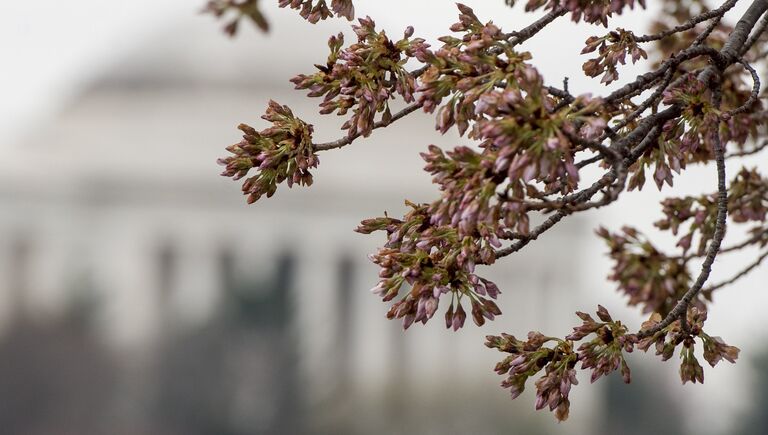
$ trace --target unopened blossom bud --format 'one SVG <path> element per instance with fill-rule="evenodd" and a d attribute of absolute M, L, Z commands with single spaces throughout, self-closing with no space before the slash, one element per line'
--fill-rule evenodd
<path fill-rule="evenodd" d="M 461 328 L 464 324 L 466 319 L 466 314 L 461 304 L 459 304 L 453 316 L 452 323 L 452 327 L 454 331 L 456 331 Z"/>
<path fill-rule="evenodd" d="M 450 329 L 453 325 L 454 310 L 453 305 L 454 304 L 451 304 L 445 314 L 445 319 L 446 329 Z"/>
<path fill-rule="evenodd" d="M 425 309 L 426 315 L 428 319 L 431 319 L 432 317 L 435 313 L 438 307 L 438 299 L 435 297 L 428 297 L 426 300 L 425 305 Z"/>
<path fill-rule="evenodd" d="M 414 323 L 415 319 L 416 318 L 414 314 L 408 314 L 403 317 L 403 329 L 406 330 Z"/>

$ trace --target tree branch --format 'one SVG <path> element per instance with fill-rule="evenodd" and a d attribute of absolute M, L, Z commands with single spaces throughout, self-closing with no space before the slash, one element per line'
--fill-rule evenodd
<path fill-rule="evenodd" d="M 315 144 L 313 146 L 314 151 L 323 151 L 340 148 L 350 144 L 362 135 L 359 131 L 353 135 L 349 136 L 330 142 Z M 387 121 L 382 120 L 375 123 L 372 128 L 375 129 L 385 127 L 410 114 L 422 107 L 423 103 L 417 102 L 407 106 L 403 109 L 395 114 Z"/>
<path fill-rule="evenodd" d="M 698 294 L 707 280 L 711 272 L 711 268 L 718 253 L 725 234 L 728 202 L 728 196 L 726 180 L 725 155 L 718 128 L 713 133 L 715 159 L 717 168 L 717 179 L 718 193 L 717 214 L 714 235 L 708 247 L 706 256 L 698 276 L 695 282 L 662 321 L 651 328 L 638 332 L 638 339 L 651 336 L 660 331 L 682 316 L 686 315 L 689 304 Z M 719 91 L 716 100 L 716 106 L 719 105 Z"/>

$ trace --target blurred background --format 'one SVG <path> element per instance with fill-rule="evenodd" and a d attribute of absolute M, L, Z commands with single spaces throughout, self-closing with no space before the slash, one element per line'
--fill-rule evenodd
<path fill-rule="evenodd" d="M 742 350 L 740 362 L 705 369 L 706 384 L 681 386 L 674 360 L 663 364 L 654 355 L 632 354 L 633 383 L 626 387 L 616 375 L 590 386 L 584 376 L 572 393 L 571 419 L 558 425 L 549 413 L 533 411 L 533 391 L 512 402 L 492 369 L 500 355 L 483 347 L 483 336 L 507 332 L 522 337 L 531 329 L 564 336 L 577 321 L 573 311 L 591 311 L 599 302 L 635 328 L 644 318 L 628 307 L 605 278 L 611 266 L 593 228 L 631 224 L 655 234 L 650 224 L 659 217 L 657 202 L 670 191 L 632 193 L 614 207 L 570 218 L 518 255 L 482 272 L 500 285 L 503 316 L 481 328 L 471 325 L 454 334 L 437 321 L 403 332 L 399 323 L 385 320 L 386 305 L 368 291 L 377 281 L 377 270 L 366 258 L 383 240 L 351 232 L 362 218 L 404 212 L 403 200 L 428 201 L 437 194 L 417 155 L 431 143 L 449 148 L 466 142 L 456 136 L 436 134 L 432 115 L 416 114 L 339 152 L 323 153 L 311 189 L 279 187 L 277 196 L 247 207 L 236 182 L 220 177 L 216 161 L 239 136 L 235 126 L 242 121 L 263 129 L 260 119 L 269 98 L 291 106 L 298 116 L 315 124 L 318 140 L 341 138 L 337 117 L 317 115 L 318 102 L 293 89 L 287 79 L 325 61 L 327 36 L 342 31 L 351 36 L 348 22 L 334 19 L 314 26 L 267 0 L 263 7 L 274 29 L 263 35 L 247 23 L 234 40 L 221 33 L 222 23 L 200 13 L 204 0 L 136 0 L 129 2 L 86 0 L 21 2 L 0 0 L 0 371 L 0 434 L 609 434 L 768 434 L 765 315 L 767 272 L 760 268 L 739 284 L 716 293 L 707 328 Z M 597 83 L 581 77 L 583 40 L 604 31 L 562 21 L 526 44 L 547 80 L 559 84 L 567 76 L 575 93 L 595 91 Z M 394 38 L 408 25 L 433 42 L 458 16 L 450 1 L 355 0 L 358 16 L 370 15 Z M 522 27 L 535 17 L 496 1 L 466 1 L 482 19 L 492 19 L 506 30 Z M 715 190 L 711 168 L 695 168 L 675 180 L 681 193 Z M 611 23 L 642 32 L 656 11 L 652 5 Z M 717 259 L 713 280 L 728 277 L 755 253 Z M 643 65 L 627 68 L 624 78 L 642 72 Z M 749 164 L 764 165 L 766 159 L 756 156 Z"/>

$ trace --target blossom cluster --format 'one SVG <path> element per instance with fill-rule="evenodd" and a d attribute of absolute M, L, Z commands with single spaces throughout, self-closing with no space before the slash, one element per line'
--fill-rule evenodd
<path fill-rule="evenodd" d="M 619 370 L 625 383 L 629 383 L 631 379 L 630 369 L 624 357 L 624 352 L 629 353 L 633 351 L 636 340 L 636 336 L 628 333 L 628 328 L 619 321 L 614 321 L 606 309 L 598 304 L 597 314 L 599 322 L 586 313 L 576 312 L 577 316 L 583 321 L 582 325 L 575 327 L 573 332 L 565 338 L 574 341 L 579 341 L 592 334 L 595 336 L 592 340 L 582 343 L 578 349 L 579 359 L 582 363 L 581 369 L 592 369 L 591 382 L 593 383 L 602 376 L 606 376 L 615 370 Z"/>
<path fill-rule="evenodd" d="M 674 304 L 688 289 L 692 281 L 685 257 L 675 257 L 669 256 L 659 250 L 636 230 L 625 226 L 620 233 L 611 233 L 605 228 L 598 229 L 597 234 L 604 239 L 610 250 L 609 255 L 613 262 L 612 273 L 607 277 L 618 284 L 618 291 L 628 296 L 630 305 L 640 305 L 644 313 L 656 312 L 665 315 L 671 310 Z"/>
<path fill-rule="evenodd" d="M 572 191 L 578 186 L 579 172 L 574 161 L 575 153 L 581 149 L 578 139 L 591 140 L 601 135 L 607 123 L 599 113 L 601 109 L 601 100 L 582 96 L 569 104 L 556 106 L 556 100 L 544 91 L 540 86 L 531 87 L 522 92 L 518 89 L 495 90 L 482 95 L 476 111 L 486 116 L 475 123 L 471 137 L 483 140 L 482 145 L 496 154 L 494 171 L 506 174 L 510 182 L 506 197 L 520 201 L 524 199 L 523 190 L 535 189 L 531 182 L 542 182 L 545 190 L 566 193 Z M 539 81 L 539 75 L 535 72 L 534 76 Z"/>
<path fill-rule="evenodd" d="M 381 281 L 371 290 L 386 302 L 402 296 L 390 307 L 387 318 L 402 318 L 404 327 L 408 328 L 414 322 L 426 323 L 435 313 L 441 298 L 450 294 L 451 301 L 446 314 L 446 327 L 456 330 L 462 327 L 466 318 L 463 303 L 469 302 L 473 321 L 479 326 L 483 325 L 486 319 L 491 320 L 502 312 L 493 301 L 500 292 L 494 283 L 475 274 L 475 264 L 484 252 L 493 251 L 487 243 L 471 237 L 462 237 L 455 228 L 448 226 L 438 226 L 431 223 L 427 205 L 406 202 L 411 209 L 401 221 L 387 216 L 363 221 L 356 231 L 366 234 L 383 230 L 387 235 L 387 243 L 369 258 L 381 268 L 379 275 Z"/>
<path fill-rule="evenodd" d="M 722 359 L 734 363 L 739 354 L 739 349 L 734 346 L 727 345 L 721 337 L 707 335 L 702 328 L 707 316 L 706 311 L 697 307 L 690 307 L 686 314 L 686 320 L 688 327 L 684 329 L 680 320 L 676 321 L 652 335 L 644 338 L 638 342 L 637 347 L 646 351 L 653 345 L 657 355 L 661 356 L 663 361 L 670 360 L 678 346 L 682 345 L 681 355 L 680 375 L 682 382 L 703 383 L 704 377 L 703 369 L 696 357 L 694 351 L 695 339 L 698 338 L 702 342 L 704 359 L 714 368 Z M 649 320 L 643 323 L 642 328 L 649 329 L 661 322 L 661 315 L 654 313 Z"/>
<path fill-rule="evenodd" d="M 710 89 L 691 72 L 684 76 L 681 83 L 666 90 L 662 102 L 668 105 L 677 104 L 682 107 L 681 117 L 667 122 L 664 127 L 664 140 L 679 143 L 683 160 L 682 165 L 691 161 L 707 161 L 712 159 L 714 146 L 711 142 L 711 135 L 716 132 L 719 121 L 720 111 L 714 107 Z M 700 151 L 704 151 L 704 155 L 700 155 Z"/>
<path fill-rule="evenodd" d="M 260 132 L 242 123 L 238 128 L 244 133 L 243 140 L 226 148 L 234 155 L 219 159 L 219 164 L 226 167 L 222 175 L 238 180 L 246 176 L 251 169 L 256 169 L 257 174 L 246 179 L 242 186 L 242 190 L 249 204 L 255 202 L 263 195 L 270 197 L 275 193 L 278 184 L 286 181 L 290 188 L 294 184 L 309 186 L 313 180 L 308 169 L 317 167 L 319 160 L 313 149 L 312 142 L 313 127 L 294 116 L 290 109 L 271 100 L 266 112 L 261 119 L 271 122 L 272 126 Z"/>
<path fill-rule="evenodd" d="M 497 364 L 494 371 L 507 377 L 502 382 L 502 387 L 508 388 L 513 399 L 517 397 L 524 391 L 527 380 L 542 370 L 545 374 L 535 382 L 536 394 L 536 409 L 541 409 L 546 406 L 555 413 L 556 418 L 561 421 L 567 419 L 570 405 L 569 394 L 572 385 L 577 385 L 576 370 L 577 363 L 581 361 L 581 370 L 592 369 L 591 382 L 616 370 L 620 371 L 625 382 L 630 382 L 630 371 L 622 352 L 632 352 L 637 337 L 627 333 L 627 328 L 618 321 L 614 321 L 604 307 L 598 306 L 597 314 L 599 321 L 594 320 L 590 315 L 580 312 L 576 313 L 583 322 L 564 340 L 545 336 L 539 332 L 529 332 L 527 340 L 522 341 L 509 334 L 486 337 L 486 346 L 510 354 Z M 592 339 L 581 344 L 578 350 L 574 350 L 574 342 L 593 335 Z M 544 346 L 552 341 L 553 346 Z"/>
<path fill-rule="evenodd" d="M 765 222 L 768 211 L 768 179 L 761 176 L 756 168 L 748 169 L 743 167 L 729 184 L 728 209 L 728 215 L 733 222 L 742 223 L 753 221 L 760 222 Z"/>
<path fill-rule="evenodd" d="M 230 12 L 234 12 L 234 17 L 224 26 L 224 31 L 232 37 L 237 33 L 240 20 L 247 17 L 259 28 L 263 31 L 269 31 L 269 24 L 259 7 L 259 0 L 209 0 L 203 11 L 220 18 Z M 281 8 L 288 7 L 299 10 L 302 17 L 313 23 L 326 19 L 335 15 L 352 20 L 354 16 L 354 6 L 351 0 L 331 0 L 331 8 L 327 4 L 327 0 L 279 0 L 278 4 Z"/>
<path fill-rule="evenodd" d="M 496 87 L 517 87 L 520 82 L 536 82 L 540 85 L 538 74 L 532 66 L 526 62 L 532 57 L 526 52 L 519 53 L 514 50 L 502 30 L 492 22 L 483 24 L 474 13 L 472 9 L 462 4 L 458 4 L 460 13 L 458 22 L 451 26 L 451 31 L 464 33 L 462 37 L 444 36 L 439 39 L 444 45 L 433 52 L 425 48 L 417 52 L 417 58 L 428 66 L 419 79 L 419 100 L 426 112 L 431 113 L 448 97 L 448 101 L 437 111 L 437 129 L 443 133 L 456 124 L 460 134 L 464 134 L 469 127 L 470 122 L 478 118 L 481 113 L 476 113 L 475 104 L 482 96 Z"/>
<path fill-rule="evenodd" d="M 721 118 L 726 128 L 719 128 L 723 143 L 730 142 L 742 148 L 749 139 L 757 137 L 759 125 L 764 125 L 766 121 L 762 101 L 758 98 L 747 111 L 731 116 L 725 116 Z M 751 90 L 744 70 L 740 68 L 728 68 L 722 74 L 720 85 L 722 99 L 720 110 L 724 113 L 737 108 L 744 104 L 750 96 Z M 656 43 L 655 48 L 658 54 L 655 66 L 690 47 L 707 29 L 703 23 L 686 32 L 679 32 L 669 35 Z M 662 3 L 662 8 L 651 28 L 654 33 L 668 32 L 675 25 L 692 20 L 695 14 L 691 5 L 680 0 L 669 0 Z M 707 46 L 718 50 L 722 49 L 734 28 L 724 20 L 717 20 L 707 37 L 706 42 Z M 710 58 L 702 56 L 689 59 L 677 66 L 678 71 L 696 73 L 710 65 Z M 760 44 L 755 44 L 744 54 L 744 58 L 750 61 L 763 57 L 760 51 Z M 705 142 L 705 153 L 699 154 L 699 161 L 711 161 L 711 145 Z M 709 11 L 707 4 L 697 1 L 699 12 Z"/>
<path fill-rule="evenodd" d="M 516 398 L 524 391 L 527 380 L 544 369 L 544 375 L 535 382 L 536 392 L 536 401 L 535 406 L 537 410 L 546 407 L 555 412 L 556 418 L 561 421 L 568 418 L 570 405 L 569 396 L 571 386 L 578 384 L 575 367 L 578 358 L 570 342 L 565 341 L 545 336 L 539 332 L 529 332 L 527 341 L 522 341 L 509 334 L 503 334 L 499 336 L 487 336 L 486 346 L 511 354 L 495 365 L 495 370 L 498 374 L 508 376 L 500 385 L 509 389 L 512 399 Z M 551 340 L 557 343 L 550 347 L 543 346 Z"/>
<path fill-rule="evenodd" d="M 470 237 L 479 236 L 489 239 L 489 244 L 497 247 L 501 245 L 497 237 L 500 233 L 499 220 L 502 215 L 501 206 L 496 199 L 497 180 L 492 175 L 494 160 L 488 153 L 479 153 L 468 147 L 459 147 L 445 153 L 437 146 L 431 145 L 427 152 L 420 154 L 427 163 L 424 169 L 433 175 L 433 182 L 439 185 L 443 193 L 442 198 L 430 204 L 428 211 L 430 215 L 430 224 L 438 226 L 450 226 L 456 229 L 460 237 Z M 493 263 L 492 251 L 485 251 L 484 263 Z"/>
<path fill-rule="evenodd" d="M 673 186 L 674 180 L 673 172 L 679 174 L 685 166 L 685 159 L 683 155 L 678 141 L 670 141 L 660 138 L 657 142 L 657 146 L 653 147 L 644 153 L 634 164 L 629 167 L 630 177 L 626 188 L 630 191 L 636 189 L 641 191 L 646 182 L 646 170 L 652 167 L 651 176 L 658 189 L 661 191 L 665 183 L 669 186 Z M 683 125 L 673 122 L 664 124 L 663 129 L 667 130 L 675 126 L 681 126 Z"/>
<path fill-rule="evenodd" d="M 722 142 L 732 144 L 743 149 L 750 139 L 756 138 L 759 132 L 758 127 L 766 122 L 762 101 L 756 98 L 751 105 L 738 113 L 731 115 L 729 112 L 744 105 L 750 97 L 751 90 L 745 79 L 745 71 L 738 68 L 729 68 L 721 75 L 721 102 L 719 108 L 714 107 L 710 90 L 697 78 L 697 74 L 709 65 L 709 58 L 702 56 L 689 59 L 675 67 L 683 73 L 674 76 L 676 85 L 669 88 L 663 93 L 663 104 L 678 104 L 683 110 L 682 116 L 667 121 L 663 126 L 663 131 L 657 146 L 652 148 L 630 167 L 631 176 L 628 185 L 628 190 L 641 189 L 646 180 L 645 169 L 653 166 L 652 177 L 660 191 L 665 183 L 671 187 L 673 183 L 674 173 L 679 173 L 690 163 L 706 163 L 714 160 L 714 149 L 713 134 L 718 133 Z M 665 60 L 691 46 L 695 39 L 704 29 L 697 29 L 697 31 L 676 33 L 658 42 L 657 47 L 660 54 L 658 61 Z M 723 46 L 732 28 L 719 22 L 708 38 L 708 46 L 718 49 Z M 689 8 L 679 7 L 665 12 L 664 17 L 674 16 L 682 23 L 691 18 Z M 671 25 L 663 18 L 654 25 L 655 32 L 669 31 Z M 666 2 L 664 6 L 667 10 L 672 2 Z"/>
<path fill-rule="evenodd" d="M 665 122 L 662 127 L 662 132 L 658 140 L 658 146 L 652 147 L 629 168 L 631 175 L 627 188 L 641 190 L 646 180 L 645 170 L 653 165 L 652 179 L 660 191 L 665 183 L 673 187 L 673 173 L 680 173 L 688 163 L 710 162 L 714 156 L 714 146 L 712 135 L 719 131 L 720 116 L 722 112 L 713 106 L 709 89 L 693 74 L 687 74 L 681 79 L 679 84 L 666 90 L 663 95 L 663 103 L 670 105 L 674 104 L 681 105 L 682 115 Z"/>
<path fill-rule="evenodd" d="M 695 236 L 699 236 L 698 248 L 694 251 L 698 255 L 703 255 L 707 245 L 714 235 L 717 210 L 717 193 L 697 196 L 675 197 L 664 199 L 661 204 L 664 217 L 653 224 L 660 229 L 671 231 L 672 235 L 677 235 L 681 225 L 688 223 L 687 231 L 680 238 L 676 244 L 685 251 L 689 249 Z M 734 223 L 764 222 L 768 211 L 768 179 L 763 178 L 756 169 L 742 168 L 736 176 L 729 183 L 728 208 L 728 214 Z"/>
<path fill-rule="evenodd" d="M 393 41 L 388 38 L 385 32 L 376 30 L 374 21 L 367 17 L 359 19 L 359 25 L 352 26 L 359 41 L 343 50 L 344 37 L 341 33 L 329 39 L 330 54 L 325 65 L 316 65 L 318 72 L 309 75 L 301 74 L 291 79 L 297 89 L 308 89 L 310 97 L 324 97 L 320 107 L 323 114 L 336 112 L 340 115 L 344 115 L 351 109 L 354 115 L 342 127 L 350 137 L 358 135 L 368 136 L 372 131 L 377 113 L 382 113 L 381 118 L 386 123 L 392 116 L 388 101 L 399 94 L 406 102 L 413 102 L 416 85 L 415 78 L 404 68 L 408 58 L 413 57 L 417 50 L 423 50 L 424 40 L 419 38 L 411 38 L 414 29 L 410 26 L 405 32 L 404 37 L 398 41 Z"/>
<path fill-rule="evenodd" d="M 606 124 L 599 99 L 593 99 L 583 96 L 568 104 L 550 94 L 543 85 L 543 79 L 537 70 L 527 62 L 532 58 L 529 53 L 515 51 L 507 35 L 491 22 L 483 24 L 469 7 L 459 4 L 459 21 L 451 27 L 453 31 L 464 32 L 463 38 L 443 37 L 444 46 L 434 52 L 426 50 L 420 52 L 420 58 L 430 66 L 419 79 L 419 99 L 427 113 L 437 109 L 437 129 L 444 133 L 455 125 L 461 135 L 469 130 L 469 137 L 481 141 L 481 145 L 495 162 L 492 169 L 500 179 L 505 172 L 510 180 L 522 180 L 523 184 L 511 182 L 507 190 L 518 200 L 524 199 L 525 184 L 533 180 L 551 183 L 556 180 L 565 192 L 576 187 L 579 173 L 572 160 L 576 147 L 571 138 L 576 135 L 586 139 L 593 139 L 601 135 Z"/>
<path fill-rule="evenodd" d="M 224 31 L 231 36 L 234 36 L 238 31 L 240 20 L 245 17 L 249 19 L 258 27 L 263 31 L 267 31 L 270 28 L 268 22 L 259 8 L 259 0 L 209 0 L 203 11 L 220 18 L 231 11 L 236 15 L 224 26 Z"/>
<path fill-rule="evenodd" d="M 745 104 L 750 96 L 752 90 L 745 71 L 739 68 L 730 68 L 724 71 L 721 78 L 721 103 L 718 111 L 713 110 L 710 93 L 703 84 L 696 79 L 696 74 L 709 65 L 709 59 L 705 57 L 694 57 L 676 67 L 683 72 L 685 78 L 681 84 L 665 92 L 664 98 L 666 103 L 682 103 L 686 109 L 683 119 L 678 122 L 670 122 L 665 128 L 667 140 L 680 142 L 684 152 L 693 154 L 685 160 L 695 162 L 710 162 L 713 157 L 713 146 L 711 142 L 711 136 L 703 133 L 707 131 L 697 129 L 701 124 L 715 126 L 720 122 L 724 125 L 719 130 L 723 143 L 732 143 L 742 149 L 750 138 L 757 138 L 759 126 L 766 123 L 762 100 L 757 98 L 745 111 L 732 116 L 727 113 Z M 691 45 L 699 32 L 689 32 L 672 36 L 658 44 L 663 60 Z M 720 23 L 708 38 L 708 46 L 720 49 L 734 28 Z M 655 30 L 667 30 L 668 26 L 658 23 Z M 696 130 L 684 135 L 688 129 Z M 750 52 L 744 56 L 755 56 Z"/>
<path fill-rule="evenodd" d="M 607 21 L 614 13 L 621 14 L 626 7 L 633 9 L 635 4 L 635 0 L 528 0 L 525 7 L 526 11 L 532 11 L 544 7 L 548 9 L 554 10 L 558 8 L 563 8 L 571 13 L 571 18 L 574 22 L 578 22 L 583 19 L 586 23 L 599 23 L 607 27 Z M 645 0 L 636 0 L 641 7 L 645 8 Z M 506 0 L 507 4 L 514 5 L 517 0 Z"/>
<path fill-rule="evenodd" d="M 581 362 L 580 370 L 591 370 L 591 383 L 615 371 L 619 371 L 625 383 L 630 383 L 631 373 L 624 355 L 633 351 L 636 347 L 646 352 L 653 344 L 657 354 L 665 361 L 671 358 L 678 347 L 682 345 L 680 373 L 682 382 L 703 382 L 703 369 L 694 355 L 695 338 L 702 342 L 704 359 L 713 367 L 723 359 L 732 363 L 738 358 L 739 349 L 726 343 L 719 337 L 710 336 L 703 331 L 703 325 L 706 319 L 706 311 L 692 306 L 687 313 L 687 329 L 683 330 L 680 319 L 651 335 L 639 339 L 637 334 L 629 334 L 626 326 L 612 318 L 604 307 L 598 306 L 596 319 L 587 313 L 576 312 L 583 324 L 573 328 L 573 332 L 564 339 L 546 336 L 538 332 L 529 332 L 527 341 L 520 340 L 509 334 L 486 337 L 486 346 L 510 354 L 495 365 L 495 372 L 506 377 L 502 382 L 502 387 L 508 388 L 513 399 L 523 392 L 529 378 L 544 370 L 544 375 L 536 381 L 536 410 L 548 406 L 559 421 L 568 417 L 570 403 L 568 397 L 572 385 L 577 385 L 577 363 Z M 642 326 L 643 330 L 648 330 L 658 324 L 662 318 L 659 313 L 654 313 Z M 575 351 L 574 342 L 583 342 Z"/>
<path fill-rule="evenodd" d="M 608 84 L 618 79 L 618 75 L 617 64 L 626 65 L 626 55 L 629 54 L 633 63 L 636 63 L 640 58 L 647 59 L 647 53 L 637 44 L 634 34 L 630 31 L 619 28 L 601 37 L 593 36 L 587 39 L 585 48 L 581 52 L 581 54 L 591 53 L 597 51 L 598 56 L 585 62 L 582 67 L 586 75 L 593 77 L 603 74 L 601 79 L 601 83 Z"/>
<path fill-rule="evenodd" d="M 300 10 L 300 15 L 311 23 L 315 23 L 330 17 L 334 15 L 344 17 L 350 20 L 354 19 L 354 6 L 351 0 L 332 0 L 330 10 L 325 0 L 279 0 L 279 6 Z"/>

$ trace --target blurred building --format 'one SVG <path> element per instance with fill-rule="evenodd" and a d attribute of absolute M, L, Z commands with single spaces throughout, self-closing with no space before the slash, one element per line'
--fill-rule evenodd
<path fill-rule="evenodd" d="M 329 30 L 303 27 L 297 20 L 285 24 L 269 37 L 225 40 L 207 20 L 180 20 L 141 41 L 68 103 L 53 122 L 39 125 L 14 147 L 0 177 L 0 317 L 6 333 L 39 368 L 33 373 L 23 361 L 6 369 L 10 377 L 49 372 L 41 360 L 63 369 L 60 376 L 73 382 L 60 388 L 65 392 L 90 383 L 94 391 L 65 397 L 62 401 L 92 400 L 94 412 L 57 416 L 46 388 L 14 387 L 28 393 L 23 412 L 15 410 L 13 433 L 51 433 L 50 427 L 66 427 L 66 433 L 187 434 L 314 433 L 389 434 L 594 433 L 598 388 L 575 389 L 574 409 L 568 427 L 553 425 L 545 412 L 531 417 L 532 395 L 511 403 L 491 368 L 500 357 L 483 346 L 483 335 L 504 331 L 520 336 L 533 327 L 556 334 L 568 333 L 572 309 L 585 292 L 578 270 L 591 259 L 580 254 L 583 241 L 592 231 L 576 218 L 536 242 L 524 255 L 502 261 L 486 273 L 502 288 L 502 317 L 480 329 L 471 324 L 456 334 L 445 330 L 439 319 L 403 333 L 399 325 L 385 319 L 386 306 L 367 290 L 376 283 L 376 269 L 365 257 L 383 240 L 351 232 L 359 220 L 387 211 L 396 215 L 404 210 L 403 199 L 428 200 L 436 194 L 417 154 L 431 143 L 454 147 L 461 139 L 436 135 L 429 115 L 416 115 L 336 153 L 323 153 L 312 188 L 279 187 L 277 196 L 246 207 L 236 182 L 219 177 L 215 159 L 224 154 L 224 146 L 239 140 L 235 127 L 240 121 L 262 128 L 259 118 L 269 98 L 290 105 L 299 116 L 314 122 L 320 138 L 340 136 L 338 118 L 316 115 L 316 102 L 291 89 L 286 79 L 326 56 L 314 46 L 286 55 L 275 41 L 301 33 L 303 38 L 324 38 Z M 50 357 L 27 350 L 51 342 L 61 345 Z M 58 336 L 75 334 L 78 345 L 65 346 Z M 87 371 L 73 378 L 67 367 Z"/>

